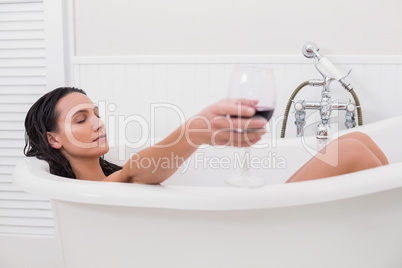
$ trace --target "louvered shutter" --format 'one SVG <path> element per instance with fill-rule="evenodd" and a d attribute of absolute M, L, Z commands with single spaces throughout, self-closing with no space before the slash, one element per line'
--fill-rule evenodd
<path fill-rule="evenodd" d="M 46 75 L 44 5 L 42 1 L 0 1 L 0 234 L 37 235 L 54 236 L 53 217 L 50 202 L 45 199 L 20 191 L 12 183 L 11 174 L 15 165 L 24 158 L 22 150 L 24 143 L 24 122 L 25 115 L 31 105 L 42 95 L 47 91 Z"/>

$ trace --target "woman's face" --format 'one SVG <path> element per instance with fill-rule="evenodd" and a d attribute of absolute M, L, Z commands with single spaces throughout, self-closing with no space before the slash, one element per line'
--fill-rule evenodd
<path fill-rule="evenodd" d="M 61 150 L 62 154 L 67 157 L 99 157 L 108 152 L 109 148 L 106 137 L 105 127 L 103 122 L 99 117 L 98 107 L 85 95 L 77 92 L 73 92 L 65 96 L 59 100 L 56 106 L 56 110 L 58 113 L 58 129 L 53 132 L 48 132 L 48 139 L 51 146 Z"/>

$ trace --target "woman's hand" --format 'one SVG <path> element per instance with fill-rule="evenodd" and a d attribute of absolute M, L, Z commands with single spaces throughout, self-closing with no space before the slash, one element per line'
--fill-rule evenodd
<path fill-rule="evenodd" d="M 187 123 L 187 138 L 191 144 L 197 146 L 202 144 L 219 145 L 226 145 L 240 147 L 246 147 L 258 142 L 266 131 L 264 127 L 268 121 L 263 118 L 251 118 L 255 113 L 255 107 L 259 100 L 239 99 L 224 99 L 206 108 L 198 115 L 191 118 Z"/>

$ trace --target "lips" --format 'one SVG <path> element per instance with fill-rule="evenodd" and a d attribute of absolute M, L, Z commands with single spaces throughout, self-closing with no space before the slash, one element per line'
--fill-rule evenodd
<path fill-rule="evenodd" d="M 99 136 L 92 142 L 95 142 L 99 140 L 100 139 L 106 138 L 106 135 L 104 134 Z"/>

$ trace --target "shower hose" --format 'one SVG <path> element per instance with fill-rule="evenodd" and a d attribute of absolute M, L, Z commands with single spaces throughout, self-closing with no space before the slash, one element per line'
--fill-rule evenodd
<path fill-rule="evenodd" d="M 284 115 L 284 119 L 282 124 L 281 133 L 281 138 L 285 137 L 286 128 L 288 116 L 292 102 L 300 90 L 305 87 L 309 85 L 309 81 L 306 81 L 302 83 L 293 91 L 288 101 Z M 358 124 L 359 126 L 363 125 L 363 118 L 361 109 L 360 102 L 354 90 L 355 89 L 353 89 L 349 91 L 351 94 L 354 100 L 355 104 L 357 108 Z"/>

